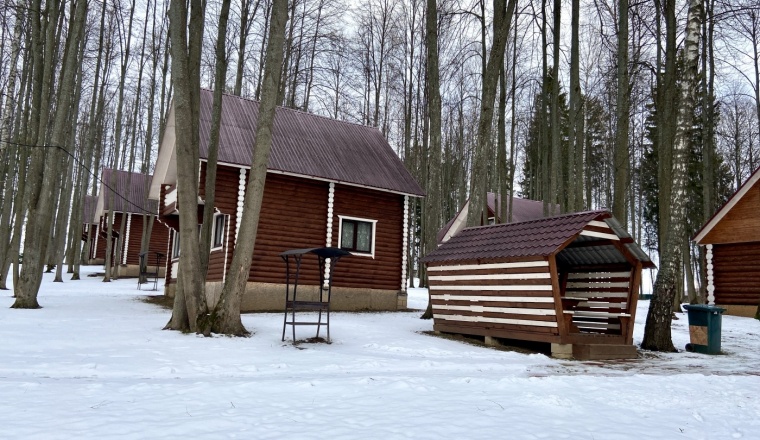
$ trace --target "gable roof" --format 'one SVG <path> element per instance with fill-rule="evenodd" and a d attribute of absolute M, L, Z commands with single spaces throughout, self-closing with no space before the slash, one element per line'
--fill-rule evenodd
<path fill-rule="evenodd" d="M 98 219 L 106 211 L 111 209 L 111 198 L 113 194 L 113 211 L 128 213 L 141 213 L 157 214 L 157 200 L 150 199 L 146 200 L 152 179 L 151 175 L 130 172 L 121 170 L 103 169 L 102 173 L 101 186 L 97 200 L 94 218 Z M 115 186 L 111 185 L 112 177 L 115 177 Z"/>
<path fill-rule="evenodd" d="M 328 118 L 284 107 L 277 107 L 274 120 L 272 147 L 267 171 L 365 187 L 414 196 L 423 196 L 424 192 L 408 171 L 382 134 L 378 129 Z M 222 109 L 218 161 L 223 164 L 250 168 L 260 102 L 224 93 L 222 100 Z M 156 165 L 156 180 L 151 187 L 151 196 L 157 198 L 161 184 L 176 177 L 176 161 L 170 158 L 175 154 L 174 149 L 174 113 L 172 105 L 167 122 L 167 127 Z M 213 105 L 213 91 L 201 89 L 200 102 L 200 159 L 205 160 L 208 155 L 208 145 Z"/>
<path fill-rule="evenodd" d="M 544 217 L 543 208 L 543 202 L 516 197 L 512 197 L 512 223 L 532 220 Z M 469 199 L 460 210 L 437 234 L 437 243 L 447 241 L 464 227 L 469 208 Z M 488 191 L 487 196 L 488 215 L 496 218 L 496 194 Z"/>
<path fill-rule="evenodd" d="M 95 213 L 98 197 L 94 196 L 85 195 L 83 200 L 82 213 L 83 211 L 82 224 L 97 224 L 99 220 L 95 217 Z"/>
<path fill-rule="evenodd" d="M 598 210 L 563 215 L 522 222 L 467 228 L 463 230 L 421 260 L 425 263 L 455 261 L 505 259 L 517 259 L 535 257 L 548 257 L 566 249 L 567 253 L 563 255 L 564 261 L 569 264 L 627 263 L 625 258 L 609 240 L 618 240 L 635 259 L 642 262 L 643 267 L 655 267 L 650 259 L 621 227 L 608 211 Z M 567 246 L 576 241 L 581 242 L 599 242 L 598 246 L 580 246 L 571 250 Z"/>
<path fill-rule="evenodd" d="M 750 191 L 760 180 L 760 166 L 752 174 L 726 202 L 720 209 L 716 211 L 713 215 L 694 236 L 693 241 L 699 244 L 712 244 L 703 241 L 706 237 L 721 221 Z"/>

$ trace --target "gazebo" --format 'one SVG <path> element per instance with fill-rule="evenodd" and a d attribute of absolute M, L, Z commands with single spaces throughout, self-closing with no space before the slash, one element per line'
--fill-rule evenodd
<path fill-rule="evenodd" d="M 637 356 L 636 347 L 631 344 L 642 268 L 654 268 L 653 263 L 608 211 L 598 210 L 521 222 L 466 228 L 422 259 L 427 266 L 435 331 L 484 336 L 488 344 L 499 338 L 550 343 L 553 357 L 589 359 L 632 358 Z"/>

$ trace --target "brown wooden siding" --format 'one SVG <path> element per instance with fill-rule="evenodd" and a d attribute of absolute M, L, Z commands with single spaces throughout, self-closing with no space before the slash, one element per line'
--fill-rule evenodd
<path fill-rule="evenodd" d="M 484 335 L 551 342 L 559 340 L 558 318 L 555 307 L 550 268 L 546 260 L 535 260 L 527 263 L 529 267 L 500 267 L 505 263 L 485 264 L 438 264 L 428 267 L 428 273 L 434 319 L 434 328 L 439 331 Z"/>
<path fill-rule="evenodd" d="M 628 327 L 621 322 L 621 316 L 627 324 L 626 316 L 631 315 L 632 297 L 632 271 L 615 272 L 607 271 L 592 271 L 586 272 L 576 271 L 562 275 L 564 288 L 562 297 L 563 311 L 570 313 L 570 333 L 588 332 L 627 335 Z"/>
<path fill-rule="evenodd" d="M 279 254 L 286 250 L 300 248 L 325 247 L 328 183 L 319 181 L 292 177 L 269 173 L 267 177 L 253 259 L 249 276 L 249 281 L 272 283 L 285 283 L 285 265 Z M 316 257 L 306 256 L 301 270 L 299 284 L 319 284 L 319 273 Z"/>
<path fill-rule="evenodd" d="M 98 226 L 98 230 L 100 235 L 97 240 L 97 246 L 95 250 L 95 259 L 101 259 L 105 260 L 107 245 L 107 238 L 108 230 L 107 226 L 108 214 L 101 216 Z M 121 218 L 121 213 L 114 213 L 114 220 L 112 240 L 112 256 L 114 255 L 116 244 L 116 235 L 120 232 Z M 95 239 L 93 236 L 93 242 Z"/>
<path fill-rule="evenodd" d="M 403 228 L 403 196 L 395 194 L 336 184 L 334 198 L 334 210 L 332 230 L 332 246 L 338 246 L 340 223 L 339 215 L 345 216 L 377 220 L 376 227 L 374 258 L 355 255 L 340 260 L 333 275 L 334 286 L 394 290 L 401 290 L 401 272 Z"/>
<path fill-rule="evenodd" d="M 215 187 L 215 210 L 227 216 L 224 234 L 225 243 L 222 249 L 212 250 L 209 259 L 209 267 L 206 281 L 222 281 L 232 259 L 232 249 L 234 242 L 240 169 L 226 166 L 218 166 Z M 205 200 L 205 190 L 206 162 L 202 162 L 199 193 L 202 199 Z"/>
<path fill-rule="evenodd" d="M 755 242 L 760 241 L 760 216 L 756 215 L 760 207 L 760 187 L 755 187 L 750 189 L 738 202 L 715 226 L 701 241 L 700 244 L 713 244 L 747 242 Z"/>
<path fill-rule="evenodd" d="M 285 265 L 279 254 L 288 249 L 326 246 L 326 220 L 329 184 L 325 182 L 270 173 L 267 177 L 253 259 L 248 281 L 282 284 L 285 280 Z M 374 258 L 355 256 L 346 257 L 339 262 L 334 273 L 334 286 L 396 290 L 400 290 L 400 283 L 403 223 L 403 196 L 336 184 L 334 198 L 333 229 L 332 247 L 338 245 L 339 215 L 377 220 Z M 231 263 L 235 237 L 237 202 L 240 168 L 218 166 L 214 207 L 223 214 L 228 215 L 225 233 L 227 247 L 211 252 L 207 281 L 222 281 Z M 306 256 L 301 269 L 299 284 L 317 284 L 320 279 L 315 257 Z M 171 260 L 167 258 L 167 282 L 171 284 Z M 202 161 L 200 181 L 205 182 L 206 163 Z M 169 225 L 176 216 L 163 216 Z M 203 200 L 205 191 L 201 182 L 199 194 Z M 164 187 L 161 192 L 163 204 Z"/>
<path fill-rule="evenodd" d="M 132 214 L 129 223 L 129 241 L 121 244 L 127 248 L 126 265 L 138 265 L 143 229 L 143 218 L 141 214 Z M 149 252 L 157 252 L 166 253 L 169 236 L 169 231 L 167 227 L 164 223 L 157 221 L 154 217 L 154 221 L 149 246 Z M 98 239 L 97 247 L 94 258 L 104 259 L 106 251 L 106 238 L 107 230 L 105 228 Z M 120 230 L 122 221 L 127 221 L 128 214 L 119 213 L 115 213 L 114 218 L 114 226 L 113 231 L 117 234 Z M 117 264 L 124 264 L 124 249 L 122 249 L 121 255 L 112 259 L 112 265 Z M 103 216 L 100 225 L 104 225 L 106 221 L 106 216 Z M 115 252 L 116 240 L 114 240 L 112 252 Z M 125 236 L 127 232 L 125 223 Z M 152 255 L 150 261 L 154 261 Z"/>
<path fill-rule="evenodd" d="M 720 305 L 744 305 L 757 306 L 760 301 L 760 242 L 751 242 L 749 243 L 742 243 L 718 245 L 714 245 L 713 250 L 714 279 L 715 291 L 715 304 Z"/>

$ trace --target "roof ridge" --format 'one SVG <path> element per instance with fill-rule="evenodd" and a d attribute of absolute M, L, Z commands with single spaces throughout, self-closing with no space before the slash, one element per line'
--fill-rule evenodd
<path fill-rule="evenodd" d="M 371 129 L 380 132 L 380 128 L 358 123 L 334 118 L 294 108 L 278 105 L 275 107 L 281 109 L 319 118 L 359 127 Z M 254 103 L 260 104 L 260 101 L 255 99 L 223 92 L 222 95 Z M 201 90 L 207 91 L 213 93 L 212 89 L 201 87 Z"/>
<path fill-rule="evenodd" d="M 586 215 L 593 213 L 600 214 L 604 213 L 608 213 L 609 211 L 601 209 L 603 210 L 591 210 L 578 212 L 568 213 L 563 214 L 559 215 L 528 220 L 516 222 L 506 223 L 502 223 L 487 225 L 468 227 L 464 228 L 463 230 L 479 229 L 497 227 L 507 225 L 523 224 L 539 222 L 543 222 L 560 218 L 567 217 Z"/>

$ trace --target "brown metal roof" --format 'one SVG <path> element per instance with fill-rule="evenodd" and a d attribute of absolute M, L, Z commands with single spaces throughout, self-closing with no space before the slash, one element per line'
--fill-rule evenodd
<path fill-rule="evenodd" d="M 512 223 L 532 220 L 545 217 L 543 213 L 543 202 L 516 197 L 512 197 Z M 440 243 L 449 231 L 457 218 L 462 214 L 463 207 L 457 214 L 448 221 L 444 227 L 439 230 L 437 234 L 437 242 Z M 496 194 L 492 192 L 487 192 L 487 204 L 489 213 L 489 217 L 495 217 L 496 209 Z"/>
<path fill-rule="evenodd" d="M 406 169 L 380 131 L 374 128 L 336 120 L 278 106 L 274 121 L 272 150 L 268 166 L 269 171 L 276 171 L 387 190 L 412 195 L 424 196 L 423 190 Z M 259 106 L 259 102 L 231 95 L 223 95 L 222 120 L 218 162 L 250 167 Z M 213 92 L 202 89 L 200 116 L 200 156 L 207 159 L 213 100 Z"/>
<path fill-rule="evenodd" d="M 113 188 L 116 193 L 113 197 L 113 211 L 129 213 L 157 213 L 157 201 L 147 199 L 151 181 L 153 175 L 148 175 L 119 170 L 103 169 L 100 195 L 104 196 L 104 209 L 109 210 L 111 199 L 113 192 L 109 187 Z M 114 173 L 116 178 L 115 187 L 112 183 L 112 177 Z"/>
<path fill-rule="evenodd" d="M 524 222 L 466 228 L 423 258 L 424 263 L 446 261 L 509 258 L 548 256 L 554 253 L 571 238 L 581 232 L 588 223 L 604 214 L 604 211 L 591 211 Z"/>
<path fill-rule="evenodd" d="M 89 196 L 85 195 L 83 202 L 83 211 L 82 224 L 97 224 L 98 220 L 95 217 L 95 213 L 97 202 L 97 196 Z"/>
<path fill-rule="evenodd" d="M 606 230 L 613 233 L 622 240 L 621 244 L 637 259 L 643 263 L 643 267 L 653 267 L 649 257 L 634 243 L 609 212 L 603 210 L 575 213 L 523 222 L 511 223 L 469 228 L 463 230 L 422 259 L 424 263 L 541 257 L 547 257 L 562 251 L 562 261 L 568 264 L 608 264 L 627 263 L 626 259 L 614 245 L 568 247 L 571 243 L 597 241 L 601 244 L 610 241 L 603 238 L 579 235 L 588 228 L 591 221 L 604 221 L 607 225 Z"/>

